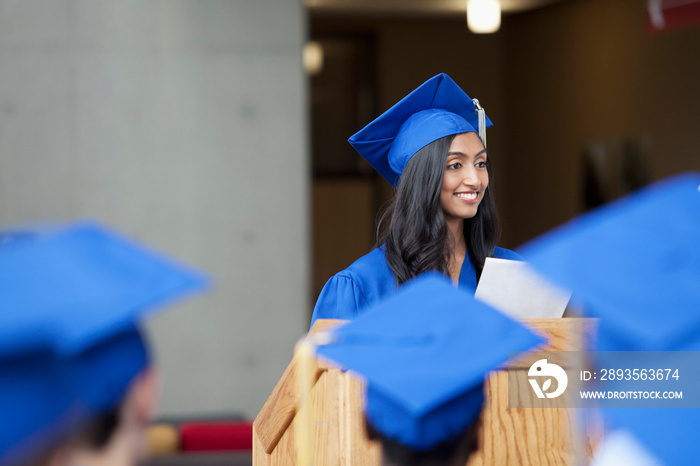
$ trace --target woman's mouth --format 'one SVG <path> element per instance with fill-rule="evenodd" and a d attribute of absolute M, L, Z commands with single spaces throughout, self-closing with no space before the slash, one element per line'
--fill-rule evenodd
<path fill-rule="evenodd" d="M 478 192 L 471 191 L 469 192 L 463 192 L 455 193 L 454 195 L 460 199 L 467 201 L 472 201 L 476 200 L 478 196 Z"/>

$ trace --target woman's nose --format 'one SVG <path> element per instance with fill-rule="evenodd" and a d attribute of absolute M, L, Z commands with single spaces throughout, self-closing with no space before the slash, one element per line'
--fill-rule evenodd
<path fill-rule="evenodd" d="M 480 181 L 475 169 L 467 167 L 464 171 L 464 177 L 462 182 L 465 186 L 474 187 L 479 187 Z"/>

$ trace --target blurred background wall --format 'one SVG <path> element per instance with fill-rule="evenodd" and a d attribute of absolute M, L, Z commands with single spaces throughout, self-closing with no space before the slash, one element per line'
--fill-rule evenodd
<path fill-rule="evenodd" d="M 4 1 L 0 1 L 0 222 L 2 226 L 46 220 L 61 221 L 90 217 L 112 226 L 182 260 L 208 271 L 215 282 L 212 294 L 185 303 L 149 321 L 163 382 L 160 416 L 255 415 L 286 366 L 293 344 L 306 329 L 309 300 L 307 85 L 300 65 L 306 20 L 301 4 L 286 0 L 58 0 Z"/>
<path fill-rule="evenodd" d="M 611 200 L 649 182 L 684 170 L 700 170 L 700 27 L 693 25 L 668 31 L 650 32 L 645 2 L 634 0 L 521 0 L 528 7 L 507 12 L 496 34 L 478 35 L 468 32 L 462 1 L 338 0 L 352 7 L 334 10 L 290 0 L 0 0 L 0 226 L 93 217 L 210 272 L 216 285 L 210 295 L 183 304 L 151 320 L 150 327 L 164 379 L 160 416 L 255 416 L 290 359 L 294 342 L 307 329 L 314 300 L 326 279 L 372 248 L 377 213 L 391 196 L 391 188 L 346 143 L 347 138 L 425 80 L 441 71 L 449 74 L 473 97 L 479 97 L 495 125 L 489 132 L 489 151 L 496 170 L 493 185 L 503 224 L 502 246 L 514 247 L 592 207 Z M 309 38 L 323 45 L 323 69 L 307 75 L 302 68 L 302 47 Z"/>

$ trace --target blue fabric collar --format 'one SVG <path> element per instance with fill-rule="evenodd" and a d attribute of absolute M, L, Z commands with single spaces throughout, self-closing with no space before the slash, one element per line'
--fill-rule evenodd
<path fill-rule="evenodd" d="M 471 261 L 468 252 L 465 256 L 460 273 L 458 284 L 459 288 L 469 290 L 473 293 L 476 291 L 477 283 L 476 271 Z"/>

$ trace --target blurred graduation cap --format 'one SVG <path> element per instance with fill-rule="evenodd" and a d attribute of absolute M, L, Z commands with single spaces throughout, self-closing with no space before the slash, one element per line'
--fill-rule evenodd
<path fill-rule="evenodd" d="M 0 464 L 23 460 L 26 455 L 35 454 L 94 416 L 118 406 L 134 376 L 148 364 L 148 355 L 137 325 L 146 314 L 187 294 L 204 288 L 208 280 L 202 273 L 183 266 L 99 225 L 85 222 L 76 224 L 55 232 L 16 242 L 0 251 L 0 356 Z"/>
<path fill-rule="evenodd" d="M 453 286 L 449 280 L 436 273 L 427 273 L 403 285 L 396 294 L 369 309 L 355 320 L 331 333 L 331 344 L 317 347 L 317 354 L 361 375 L 367 382 L 365 413 L 368 423 L 387 437 L 417 452 L 427 451 L 444 442 L 454 439 L 478 418 L 483 404 L 483 385 L 486 375 L 508 359 L 508 352 L 527 350 L 545 341 L 521 325 L 473 298 L 470 294 Z"/>
<path fill-rule="evenodd" d="M 700 315 L 698 308 L 700 295 L 700 173 L 691 173 L 677 176 L 652 185 L 620 200 L 584 215 L 524 246 L 518 251 L 546 277 L 570 290 L 581 300 L 588 316 L 602 318 L 598 333 L 598 350 L 700 350 Z"/>
<path fill-rule="evenodd" d="M 18 229 L 19 230 L 0 231 L 0 250 L 1 250 L 7 247 L 11 247 L 19 243 L 33 239 L 37 236 L 35 232 L 26 230 Z"/>
<path fill-rule="evenodd" d="M 597 345 L 598 351 L 664 351 L 668 363 L 683 357 L 678 351 L 700 351 L 700 173 L 688 173 L 669 178 L 583 216 L 535 240 L 519 250 L 532 265 L 552 280 L 572 290 L 582 304 L 584 315 L 599 318 Z M 604 411 L 611 427 L 628 431 L 662 461 L 668 465 L 696 464 L 700 454 L 700 443 L 694 439 L 700 427 L 700 412 L 696 409 L 668 408 L 611 408 Z"/>
<path fill-rule="evenodd" d="M 485 144 L 485 128 L 493 125 L 476 101 L 471 99 L 447 74 L 441 73 L 428 80 L 350 138 L 349 142 L 381 175 L 395 187 L 409 159 L 420 149 L 432 142 L 446 136 L 468 132 L 478 132 Z"/>
<path fill-rule="evenodd" d="M 629 434 L 644 447 L 644 453 L 664 465 L 671 466 L 694 466 L 698 464 L 698 458 L 700 454 L 700 447 L 697 440 L 697 433 L 700 428 L 700 414 L 696 408 L 610 408 L 604 410 L 606 420 L 612 428 L 612 432 Z"/>

